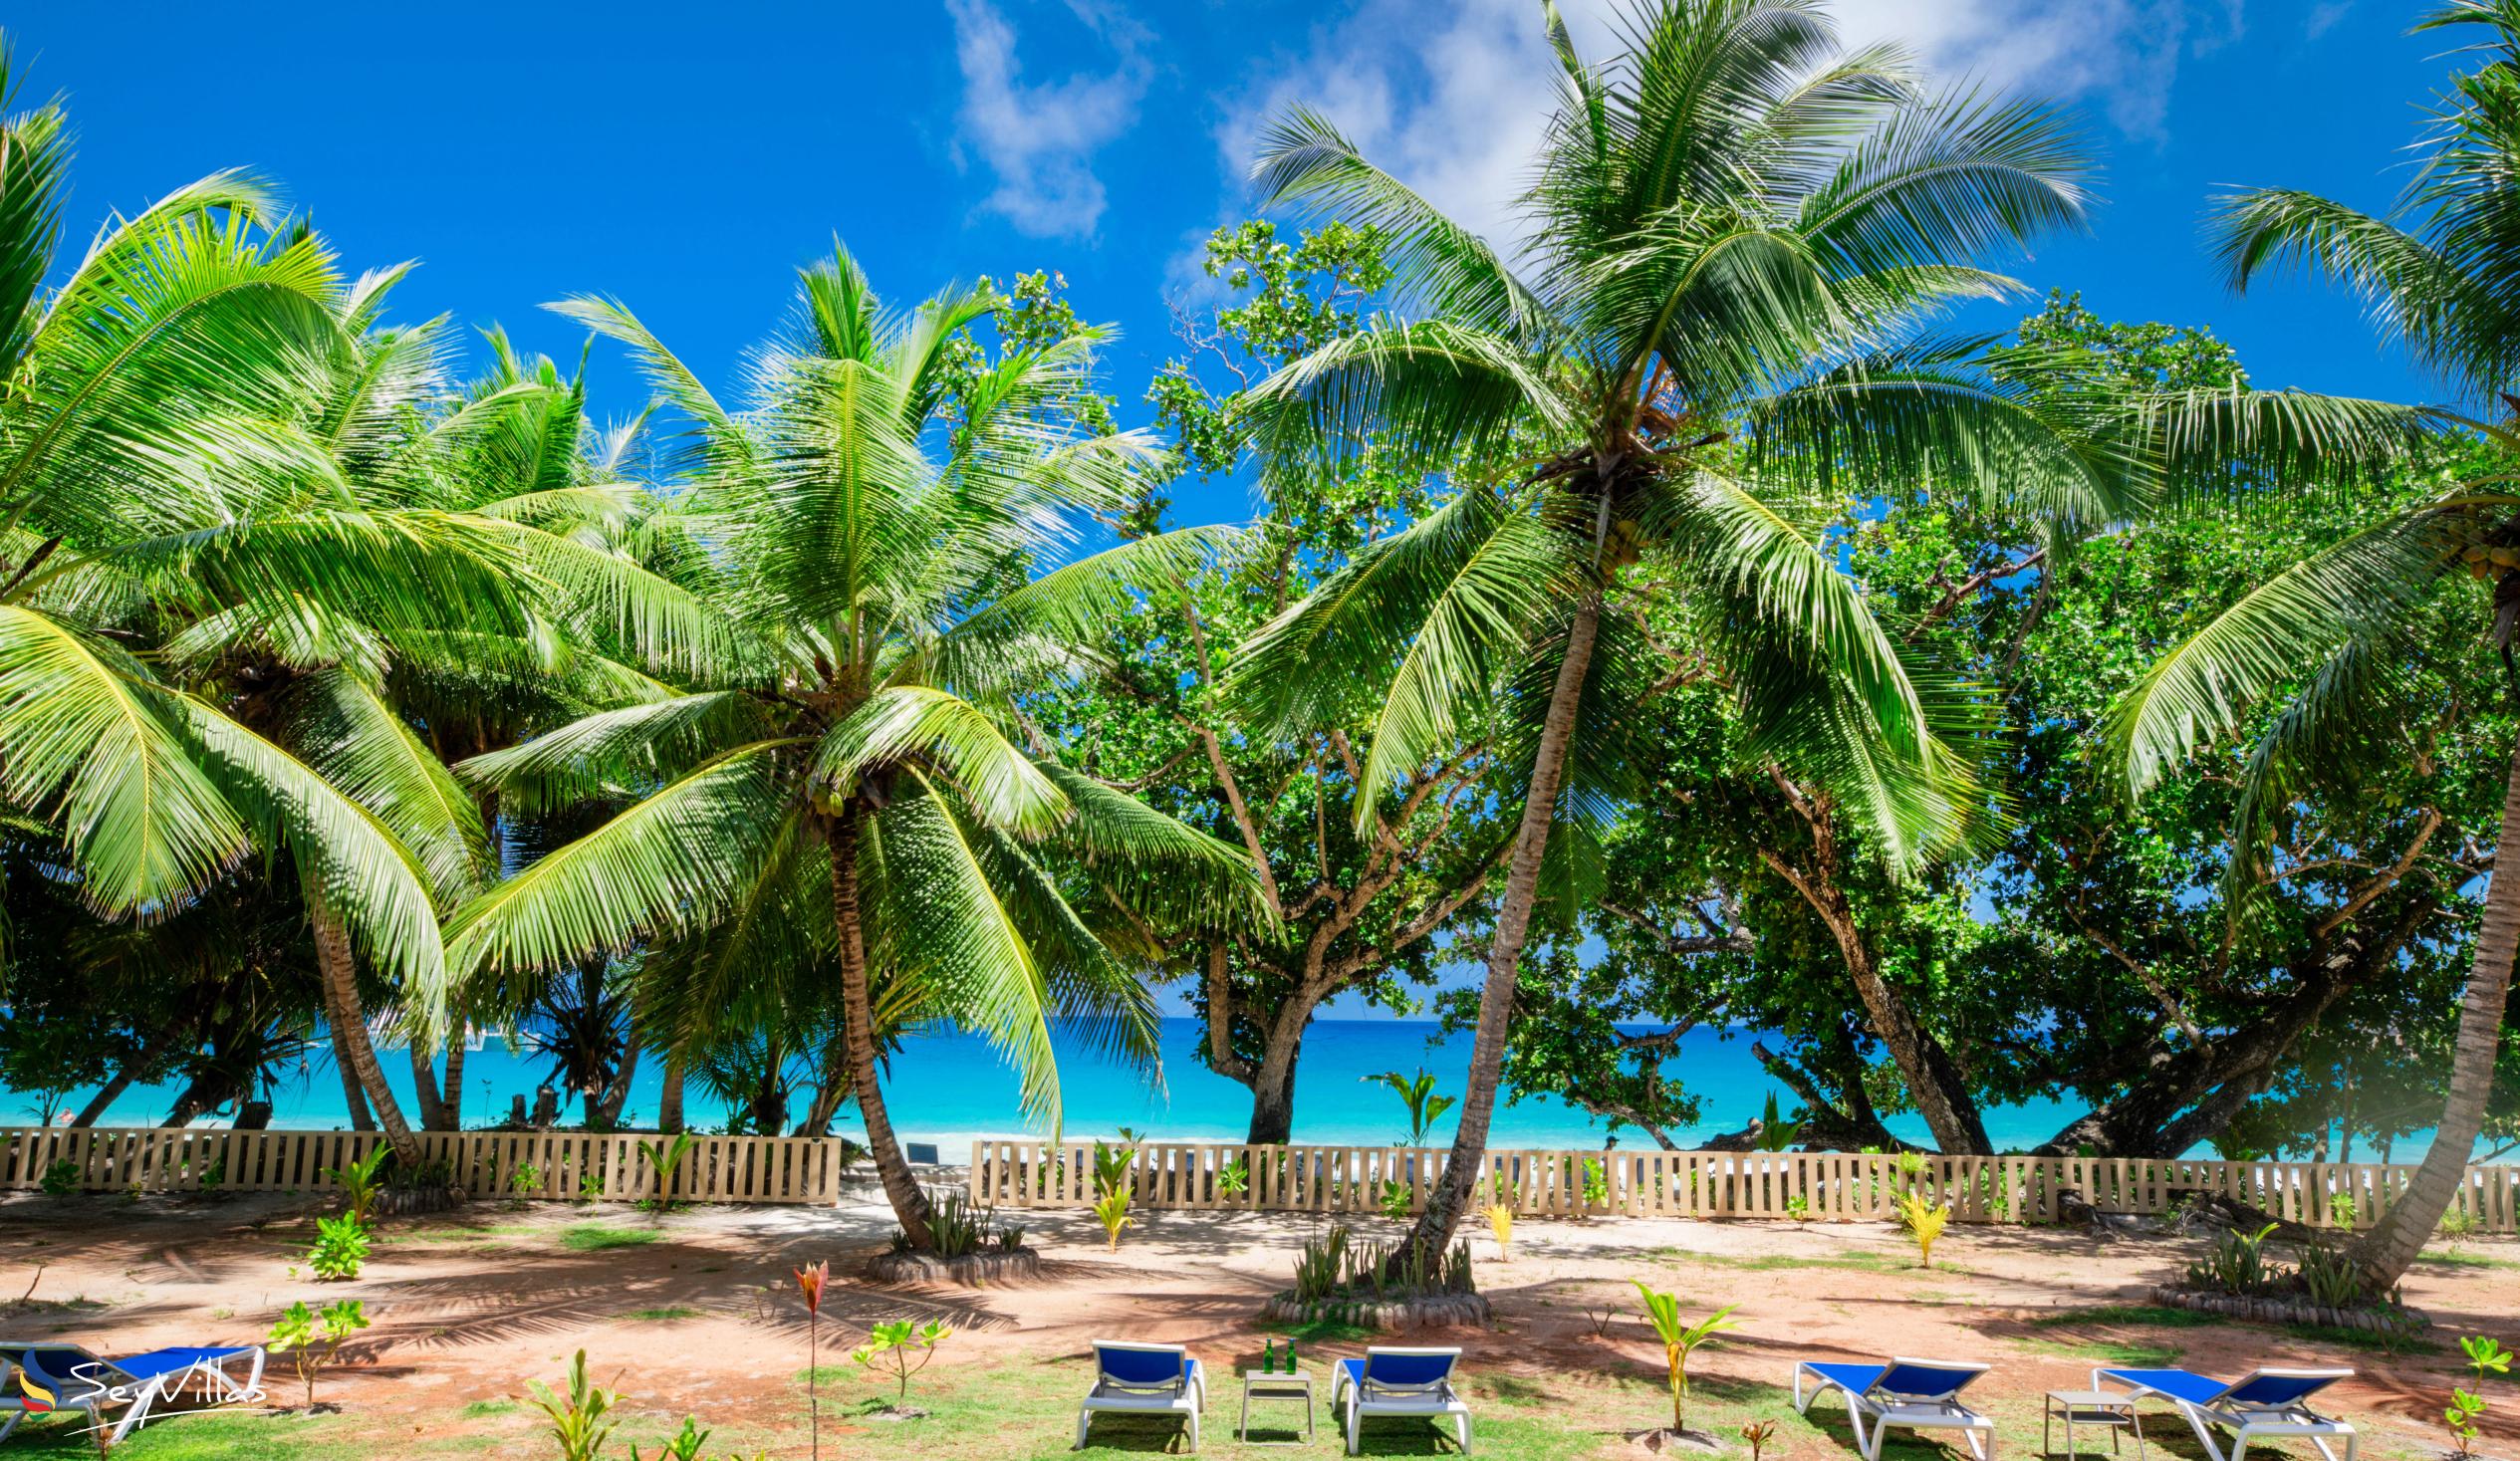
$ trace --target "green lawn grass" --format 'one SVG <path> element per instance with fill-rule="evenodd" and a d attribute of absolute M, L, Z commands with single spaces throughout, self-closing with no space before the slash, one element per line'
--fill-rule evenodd
<path fill-rule="evenodd" d="M 697 1318 L 702 1311 L 688 1306 L 669 1306 L 629 1311 L 619 1317 L 625 1321 L 641 1322 L 667 1322 Z"/>
<path fill-rule="evenodd" d="M 649 1244 L 657 1241 L 663 1235 L 655 1229 L 629 1228 L 594 1222 L 584 1222 L 571 1225 L 561 1231 L 560 1242 L 563 1248 L 572 1252 L 598 1252 Z"/>

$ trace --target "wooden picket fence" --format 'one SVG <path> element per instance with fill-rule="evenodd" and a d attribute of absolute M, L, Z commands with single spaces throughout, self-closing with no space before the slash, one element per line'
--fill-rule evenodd
<path fill-rule="evenodd" d="M 451 1183 L 474 1195 L 561 1199 L 633 1200 L 657 1197 L 700 1203 L 831 1204 L 839 1197 L 844 1142 L 834 1137 L 699 1136 L 678 1159 L 661 1193 L 646 1147 L 666 1144 L 657 1136 L 482 1131 L 419 1133 L 423 1162 L 444 1165 Z M 78 1191 L 145 1190 L 315 1191 L 337 1186 L 325 1174 L 365 1155 L 383 1138 L 376 1134 L 338 1131 L 0 1127 L 0 1189 L 38 1188 L 56 1168 Z"/>
<path fill-rule="evenodd" d="M 1925 1192 L 1966 1223 L 2054 1222 L 2072 1200 L 2104 1213 L 2160 1214 L 2192 1194 L 2225 1197 L 2311 1227 L 2370 1227 L 2410 1180 L 2414 1166 L 2360 1163 L 2238 1162 L 2067 1157 L 1927 1157 L 1913 1176 L 1890 1154 L 1599 1150 L 1493 1150 L 1485 1154 L 1488 1182 L 1523 1215 L 1600 1215 L 1888 1221 L 1903 1191 Z M 1132 1201 L 1140 1208 L 1375 1213 L 1402 1192 L 1416 1212 L 1447 1165 L 1448 1151 L 1424 1148 L 1145 1142 L 1131 1148 Z M 1095 1200 L 1095 1144 L 994 1141 L 974 1147 L 970 1196 L 983 1207 L 1081 1207 Z M 2455 1207 L 2476 1217 L 2482 1233 L 2520 1234 L 2520 1165 L 2472 1165 Z"/>

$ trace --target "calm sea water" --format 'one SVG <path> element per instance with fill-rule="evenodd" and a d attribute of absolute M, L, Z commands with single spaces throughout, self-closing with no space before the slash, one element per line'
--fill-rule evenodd
<path fill-rule="evenodd" d="M 1381 1071 L 1428 1069 L 1442 1094 L 1458 1096 L 1470 1055 L 1469 1034 L 1443 1035 L 1432 1022 L 1381 1020 L 1319 1021 L 1306 1038 L 1298 1071 L 1297 1139 L 1340 1144 L 1383 1144 L 1405 1137 L 1405 1109 L 1395 1094 L 1369 1079 Z M 1060 1048 L 1066 1130 L 1072 1136 L 1109 1135 L 1122 1126 L 1174 1139 L 1239 1139 L 1247 1128 L 1249 1094 L 1198 1064 L 1201 1029 L 1193 1018 L 1162 1022 L 1162 1085 L 1062 1042 Z M 907 1140 L 936 1143 L 944 1160 L 961 1160 L 974 1139 L 1040 1134 L 1021 1115 L 1014 1079 L 978 1038 L 942 1033 L 912 1038 L 892 1064 L 886 1086 L 895 1124 Z M 1749 1033 L 1697 1030 L 1666 1069 L 1703 1097 L 1703 1121 L 1678 1137 L 1684 1141 L 1744 1127 L 1774 1091 L 1788 1110 L 1796 1101 L 1770 1080 L 1749 1053 Z M 1601 1144 L 1609 1125 L 1551 1096 L 1531 1094 L 1500 1106 L 1491 1138 L 1495 1145 L 1576 1148 Z M 505 1116 L 514 1095 L 530 1096 L 548 1074 L 548 1063 L 492 1043 L 466 1059 L 465 1117 L 477 1125 Z M 326 1049 L 295 1071 L 276 1098 L 275 1126 L 336 1129 L 349 1124 L 341 1085 Z M 2026 1147 L 2051 1136 L 2072 1112 L 2045 1104 L 1989 1110 L 1987 1124 L 1997 1148 Z M 105 1124 L 149 1125 L 162 1120 L 174 1098 L 171 1090 L 133 1088 L 113 1104 Z M 652 1122 L 662 1076 L 657 1062 L 642 1063 L 627 1109 L 632 1125 Z M 696 1127 L 721 1124 L 725 1114 L 694 1085 L 686 1090 L 686 1116 Z M 399 1051 L 379 1051 L 389 1081 L 411 1110 L 408 1062 Z M 35 1104 L 24 1096 L 0 1092 L 0 1117 L 31 1121 Z M 1925 1139 L 1925 1124 L 1911 1114 L 1889 1122 L 1904 1138 Z M 1437 1124 L 1435 1139 L 1448 1142 L 1455 1122 L 1449 1114 Z M 1650 1139 L 1630 1129 L 1622 1145 L 1649 1144 Z M 844 1110 L 837 1129 L 850 1133 L 854 1115 Z M 578 1105 L 566 1100 L 563 1118 L 575 1120 Z"/>

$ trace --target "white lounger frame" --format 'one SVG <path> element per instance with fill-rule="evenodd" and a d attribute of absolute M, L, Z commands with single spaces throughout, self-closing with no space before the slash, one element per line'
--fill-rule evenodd
<path fill-rule="evenodd" d="M 2342 1461 L 2357 1461 L 2359 1438 L 2353 1425 L 2318 1413 L 2304 1400 L 2277 1406 L 2238 1403 L 2202 1404 L 2130 1382 L 2102 1368 L 2093 1369 L 2090 1386 L 2097 1391 L 2107 1379 L 2136 1397 L 2156 1396 L 2171 1403 L 2184 1417 L 2212 1461 L 2243 1461 L 2251 1440 L 2275 1437 L 2307 1438 L 2325 1461 L 2339 1461 L 2328 1441 L 2342 1436 L 2346 1448 Z M 2250 1377 L 2305 1378 L 2349 1377 L 2352 1371 L 2263 1367 L 2253 1371 Z M 2234 1432 L 2227 1456 L 2211 1429 L 2217 1426 Z"/>
<path fill-rule="evenodd" d="M 1846 1395 L 1850 1420 L 1860 1452 L 1869 1461 L 1879 1461 L 1887 1430 L 1893 1427 L 1917 1430 L 1960 1430 L 1974 1461 L 1994 1461 L 1995 1427 L 1991 1419 L 1956 1400 L 1852 1391 L 1804 1362 L 1798 1362 L 1794 1372 L 1794 1404 L 1801 1414 L 1825 1392 L 1835 1388 Z M 1989 1365 L 1899 1356 L 1891 1358 L 1889 1365 L 1917 1364 L 1941 1369 L 1983 1372 Z M 1807 1378 L 1815 1383 L 1808 1393 L 1805 1388 Z"/>

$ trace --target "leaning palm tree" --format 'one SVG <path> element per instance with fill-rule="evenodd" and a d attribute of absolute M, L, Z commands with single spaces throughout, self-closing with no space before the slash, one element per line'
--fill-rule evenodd
<path fill-rule="evenodd" d="M 1090 515 L 1126 505 L 1152 453 L 1135 435 L 1087 436 L 1063 408 L 1089 380 L 1096 332 L 992 356 L 971 343 L 996 306 L 990 290 L 951 290 L 902 315 L 883 311 L 847 253 L 803 272 L 796 326 L 758 359 L 752 408 L 732 413 L 621 306 L 582 298 L 560 310 L 630 347 L 692 427 L 690 473 L 671 506 L 689 542 L 706 546 L 687 571 L 742 652 L 723 674 L 687 676 L 685 692 L 598 714 L 456 768 L 512 814 L 618 796 L 624 810 L 480 896 L 448 924 L 455 967 L 500 975 L 653 944 L 711 960 L 705 981 L 788 978 L 816 969 L 838 986 L 847 1067 L 885 1192 L 910 1243 L 929 1243 L 929 1210 L 893 1135 L 877 1054 L 889 1009 L 907 1024 L 948 1024 L 982 1032 L 1020 1073 L 1026 1105 L 1055 1126 L 1060 1102 L 1048 1021 L 1059 1013 L 1107 1048 L 1150 1061 L 1155 1030 L 1149 998 L 1086 913 L 1108 896 L 1225 919 L 1252 907 L 1256 876 L 1241 854 L 1026 748 L 1023 692 L 1086 666 L 1092 624 L 1202 562 L 1233 535 L 1207 528 L 1137 540 L 1032 578 L 1037 563 L 1069 553 Z"/>
<path fill-rule="evenodd" d="M 1470 1073 L 1448 1169 L 1409 1241 L 1445 1244 L 1479 1179 L 1519 963 L 1545 878 L 1583 869 L 1591 829 L 1633 780 L 1620 752 L 1629 707 L 1657 683 L 1714 677 L 1735 692 L 1754 758 L 1824 786 L 1901 873 L 1959 843 L 1993 803 L 1962 743 L 1984 715 L 1966 689 L 1917 667 L 1876 620 L 1825 537 L 1843 504 L 1929 483 L 1960 500 L 2035 518 L 2060 538 L 2154 507 L 2200 462 L 2247 441 L 2280 465 L 2316 465 L 2322 448 L 2372 429 L 2372 408 L 2277 394 L 2106 400 L 2050 389 L 2056 365 L 1917 335 L 1918 322 L 1957 302 L 2012 294 L 2019 286 L 1966 260 L 2084 216 L 2086 163 L 2067 131 L 2037 105 L 1926 92 L 1898 51 L 1844 53 L 1812 0 L 1657 0 L 1626 14 L 1624 53 L 1602 68 L 1582 61 L 1551 6 L 1542 7 L 1565 76 L 1509 256 L 1443 217 L 1308 111 L 1279 122 L 1255 171 L 1270 196 L 1331 210 L 1391 239 L 1395 312 L 1272 375 L 1243 401 L 1253 432 L 1284 471 L 1374 445 L 1454 477 L 1450 504 L 1361 555 L 1245 645 L 1234 679 L 1254 718 L 1295 729 L 1379 696 L 1381 707 L 1356 802 L 1367 827 L 1382 791 L 1454 744 L 1478 740 L 1525 766 L 1528 784 L 1493 929 Z M 1903 1003 L 1863 985 L 1866 1008 L 1945 1149 L 1969 1150 L 1972 1122 L 1935 1096 Z M 1683 646 L 1657 646 L 1618 596 L 1674 596 L 1693 628 Z"/>
<path fill-rule="evenodd" d="M 439 909 L 449 910 L 494 880 L 499 860 L 474 795 L 455 781 L 422 726 L 442 745 L 451 732 L 443 680 L 464 681 L 475 705 L 518 658 L 532 658 L 546 725 L 658 689 L 606 650 L 667 663 L 711 637 L 700 608 L 678 589 L 608 551 L 604 533 L 636 491 L 590 466 L 581 385 L 523 365 L 494 333 L 496 369 L 459 395 L 449 388 L 447 330 L 442 319 L 404 328 L 377 324 L 401 267 L 367 274 L 337 299 L 339 338 L 296 414 L 327 471 L 311 475 L 299 501 L 268 493 L 255 507 L 262 514 L 333 507 L 397 527 L 459 530 L 507 580 L 507 602 L 492 601 L 481 618 L 414 622 L 340 594 L 281 612 L 250 597 L 199 613 L 166 638 L 160 660 L 179 681 L 296 757 L 368 812 L 412 854 Z M 326 1018 L 345 1077 L 399 1154 L 414 1161 L 419 1148 L 371 1042 L 357 959 L 341 917 L 319 900 L 309 900 Z M 386 991 L 420 1018 L 406 1021 L 424 1114 L 441 1110 L 427 1053 L 441 990 L 384 980 Z M 638 604 L 633 629 L 621 630 L 607 607 L 615 600 Z M 423 685 L 432 691 L 414 711 L 403 700 Z M 169 618 L 196 606 L 163 606 Z"/>
<path fill-rule="evenodd" d="M 2116 710 L 2114 737 L 2131 793 L 2140 794 L 2204 742 L 2239 731 L 2254 706 L 2283 697 L 2252 750 L 2233 832 L 2235 870 L 2262 866 L 2284 808 L 2315 785 L 2350 786 L 2358 763 L 2404 748 L 2376 738 L 2425 617 L 2440 611 L 2444 595 L 2477 614 L 2509 665 L 2520 615 L 2520 521 L 2504 470 L 2459 480 L 2300 561 L 2248 593 L 2154 666 Z M 2238 289 L 2269 269 L 2295 264 L 2351 286 L 2370 302 L 2376 322 L 2465 399 L 2469 427 L 2502 453 L 2520 449 L 2520 433 L 2492 414 L 2520 400 L 2520 5 L 2508 0 L 2463 0 L 2432 13 L 2418 28 L 2475 32 L 2483 64 L 2460 79 L 2438 114 L 2426 156 L 2394 213 L 2378 217 L 2307 192 L 2264 189 L 2229 198 L 2219 223 L 2221 254 Z M 2520 877 L 2491 876 L 2460 1014 L 2442 1115 L 2415 1177 L 2353 1251 L 2368 1293 L 2385 1294 L 2396 1283 L 2461 1189 L 2493 1082 L 2514 958 L 2520 955 Z M 2520 824 L 2520 748 L 2515 748 L 2502 815 L 2505 841 Z"/>
<path fill-rule="evenodd" d="M 164 676 L 152 653 L 166 629 L 235 608 L 312 634 L 346 613 L 385 627 L 442 630 L 513 617 L 518 604 L 493 537 L 444 519 L 370 514 L 344 496 L 332 460 L 299 409 L 328 380 L 355 298 L 319 235 L 273 218 L 265 188 L 241 174 L 217 174 L 108 225 L 48 294 L 69 150 L 62 117 L 50 107 L 0 121 L 0 790 L 57 831 L 84 897 L 100 914 L 161 916 L 200 895 L 250 852 L 286 848 L 331 936 L 420 989 L 442 978 L 439 932 L 420 859 L 376 816 L 250 724 Z"/>

